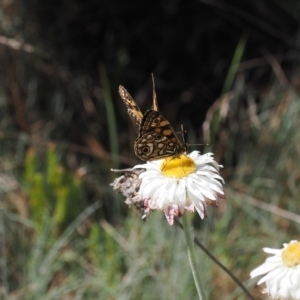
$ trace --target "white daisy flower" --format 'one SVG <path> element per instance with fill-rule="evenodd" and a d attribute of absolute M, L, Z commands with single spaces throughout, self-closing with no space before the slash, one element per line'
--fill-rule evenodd
<path fill-rule="evenodd" d="M 174 216 L 181 216 L 185 209 L 193 213 L 195 208 L 202 219 L 206 214 L 206 207 L 211 204 L 217 206 L 217 200 L 225 197 L 223 189 L 224 180 L 219 174 L 220 165 L 213 159 L 213 153 L 207 153 L 202 155 L 197 151 L 193 151 L 192 153 L 175 157 L 169 157 L 165 159 L 148 162 L 145 164 L 135 166 L 134 168 L 142 168 L 147 170 L 139 175 L 141 182 L 139 190 L 139 197 L 144 200 L 144 205 L 151 210 L 163 210 L 170 225 L 172 225 L 174 220 Z"/>
<path fill-rule="evenodd" d="M 293 240 L 288 244 L 284 244 L 284 249 L 279 249 L 263 248 L 263 251 L 274 255 L 274 256 L 267 258 L 263 264 L 250 273 L 251 278 L 264 274 L 265 276 L 260 279 L 257 284 L 266 283 L 266 291 L 273 300 L 300 300 L 300 242 Z"/>

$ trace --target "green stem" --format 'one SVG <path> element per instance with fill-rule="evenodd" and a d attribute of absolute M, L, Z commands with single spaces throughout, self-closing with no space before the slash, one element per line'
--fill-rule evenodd
<path fill-rule="evenodd" d="M 198 295 L 198 296 L 200 300 L 204 300 L 205 299 L 202 285 L 201 284 L 200 278 L 197 266 L 195 253 L 193 241 L 191 234 L 188 218 L 186 211 L 182 216 L 183 229 L 185 234 L 186 241 L 188 249 L 188 253 L 189 261 L 193 276 Z"/>

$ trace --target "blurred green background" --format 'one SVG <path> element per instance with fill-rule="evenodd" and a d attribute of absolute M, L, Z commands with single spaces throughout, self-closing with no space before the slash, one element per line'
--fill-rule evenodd
<path fill-rule="evenodd" d="M 192 148 L 202 152 L 213 151 L 217 161 L 225 166 L 221 173 L 225 179 L 227 200 L 220 202 L 218 209 L 209 208 L 208 217 L 201 221 L 197 215 L 190 215 L 196 237 L 243 282 L 256 299 L 263 299 L 255 280 L 249 280 L 249 273 L 266 259 L 261 247 L 282 248 L 282 243 L 299 238 L 299 218 L 300 146 L 299 115 L 300 106 L 299 35 L 300 1 L 260 0 L 208 0 L 190 1 L 176 0 L 150 1 L 90 0 L 42 1 L 3 0 L 0 4 L 0 247 L 0 299 L 196 299 L 197 295 L 188 262 L 184 236 L 178 227 L 168 225 L 162 212 L 154 212 L 147 222 L 142 221 L 137 211 L 126 206 L 123 197 L 115 193 L 109 185 L 116 176 L 109 169 L 131 167 L 139 162 L 132 151 L 137 129 L 130 119 L 117 91 L 120 83 L 130 92 L 143 112 L 151 107 L 152 97 L 151 71 L 154 73 L 158 100 L 161 111 L 179 132 L 182 123 L 188 132 L 189 143 L 209 143 L 208 147 L 196 146 Z M 198 263 L 207 299 L 247 299 L 227 274 L 210 261 L 204 253 L 197 249 Z"/>

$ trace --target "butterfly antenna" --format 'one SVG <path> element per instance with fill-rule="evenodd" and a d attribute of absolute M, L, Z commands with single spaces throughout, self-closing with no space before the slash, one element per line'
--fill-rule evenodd
<path fill-rule="evenodd" d="M 184 129 L 183 124 L 181 124 L 181 131 L 183 143 L 187 144 L 187 130 Z M 190 145 L 197 146 L 195 145 L 202 146 L 209 146 L 209 144 L 188 144 L 188 146 L 192 146 Z"/>
<path fill-rule="evenodd" d="M 153 73 L 151 73 L 153 88 L 153 105 L 152 109 L 156 111 L 160 111 L 159 110 L 157 99 L 155 88 L 155 84 L 154 77 Z"/>
<path fill-rule="evenodd" d="M 181 131 L 183 143 L 187 143 L 187 132 L 184 128 L 182 123 L 181 126 Z"/>

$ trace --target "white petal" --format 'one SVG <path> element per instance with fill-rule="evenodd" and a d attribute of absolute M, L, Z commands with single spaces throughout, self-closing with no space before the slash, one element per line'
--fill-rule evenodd
<path fill-rule="evenodd" d="M 194 203 L 195 207 L 201 219 L 203 219 L 205 215 L 204 213 L 205 211 L 205 202 L 197 201 L 195 202 Z"/>
<path fill-rule="evenodd" d="M 274 254 L 280 254 L 281 256 L 282 250 L 283 249 L 274 249 L 265 247 L 264 249 L 263 247 L 263 251 L 267 253 Z"/>
<path fill-rule="evenodd" d="M 193 195 L 193 199 L 197 199 L 197 201 L 205 201 L 205 199 L 203 195 L 199 190 L 199 186 L 195 185 L 190 179 L 187 184 L 187 189 L 188 195 L 192 194 Z M 193 202 L 195 201 L 191 199 Z"/>
<path fill-rule="evenodd" d="M 183 206 L 185 206 L 186 198 L 186 187 L 185 180 L 180 180 L 178 183 L 176 194 L 178 195 L 176 195 L 177 197 L 178 205 L 182 207 Z"/>
<path fill-rule="evenodd" d="M 173 181 L 175 182 L 170 182 L 170 187 L 167 195 L 167 199 L 168 203 L 172 203 L 174 200 L 175 196 L 177 192 L 177 189 L 178 185 L 176 180 Z"/>
<path fill-rule="evenodd" d="M 250 274 L 251 278 L 253 278 L 255 277 L 269 272 L 278 266 L 278 264 L 273 264 L 265 262 L 265 263 L 253 270 Z"/>

